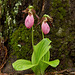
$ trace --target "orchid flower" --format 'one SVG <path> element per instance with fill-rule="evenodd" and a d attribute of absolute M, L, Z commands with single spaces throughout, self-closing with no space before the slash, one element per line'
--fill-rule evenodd
<path fill-rule="evenodd" d="M 34 18 L 33 14 L 35 14 L 35 15 L 39 20 L 39 18 L 35 11 L 33 6 L 28 6 L 30 7 L 26 8 L 26 10 L 21 11 L 29 14 L 28 15 L 25 20 L 25 25 L 29 30 L 34 24 Z"/>
<path fill-rule="evenodd" d="M 25 20 L 25 25 L 28 29 L 32 27 L 34 23 L 34 19 L 33 15 L 28 15 Z"/>
<path fill-rule="evenodd" d="M 47 22 L 42 22 L 42 23 L 41 27 L 44 34 L 48 34 L 50 30 L 50 28 Z"/>
<path fill-rule="evenodd" d="M 50 30 L 50 28 L 47 22 L 50 22 L 50 27 L 53 21 L 53 18 L 52 18 L 48 15 L 45 14 L 42 18 L 40 22 L 39 21 L 37 25 L 41 23 L 42 22 L 41 28 L 43 33 L 46 34 L 48 34 Z"/>

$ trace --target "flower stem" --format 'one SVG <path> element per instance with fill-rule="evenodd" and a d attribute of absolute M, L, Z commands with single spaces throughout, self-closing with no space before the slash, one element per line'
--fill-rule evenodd
<path fill-rule="evenodd" d="M 33 25 L 32 28 L 32 46 L 34 46 L 33 39 Z"/>
<path fill-rule="evenodd" d="M 44 33 L 42 31 L 42 36 L 44 40 Z"/>

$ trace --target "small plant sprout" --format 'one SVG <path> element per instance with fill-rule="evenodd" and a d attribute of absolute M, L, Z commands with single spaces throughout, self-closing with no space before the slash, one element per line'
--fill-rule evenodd
<path fill-rule="evenodd" d="M 40 24 L 42 21 L 42 26 L 41 24 L 43 38 L 38 44 L 34 45 L 33 36 L 33 28 L 34 20 L 33 13 L 35 13 L 33 7 L 34 6 L 29 6 L 26 10 L 22 11 L 27 13 L 28 11 L 28 15 L 25 20 L 25 25 L 28 29 L 32 27 L 32 41 L 33 51 L 31 59 L 31 61 L 23 59 L 20 59 L 14 62 L 12 65 L 15 70 L 18 71 L 26 70 L 31 68 L 35 74 L 36 75 L 44 75 L 44 72 L 49 65 L 53 67 L 57 67 L 58 66 L 60 61 L 58 60 L 60 59 L 58 59 L 51 61 L 50 60 L 50 51 L 49 50 L 51 47 L 50 42 L 51 44 L 51 40 L 47 39 L 49 38 L 44 38 L 44 34 L 48 34 L 50 30 L 50 28 L 47 22 L 48 20 L 49 22 L 50 20 L 51 24 L 53 19 L 47 15 L 45 14 L 41 20 L 38 24 Z"/>

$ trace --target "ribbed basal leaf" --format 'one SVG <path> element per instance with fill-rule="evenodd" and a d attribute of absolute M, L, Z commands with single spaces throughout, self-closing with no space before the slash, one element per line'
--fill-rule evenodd
<path fill-rule="evenodd" d="M 57 67 L 58 66 L 60 62 L 59 59 L 55 59 L 57 60 L 49 61 L 50 62 L 44 61 L 43 60 L 41 61 L 53 67 Z"/>
<path fill-rule="evenodd" d="M 30 61 L 22 59 L 18 59 L 20 60 L 15 61 L 12 65 L 15 70 L 18 71 L 26 70 L 31 68 L 36 65 L 32 65 L 32 63 Z"/>
<path fill-rule="evenodd" d="M 49 50 L 49 49 L 52 47 L 48 45 L 52 42 L 47 38 L 44 38 L 44 39 L 40 41 L 37 45 L 34 46 L 34 51 L 32 55 L 32 63 L 38 63 L 42 58 Z"/>
<path fill-rule="evenodd" d="M 49 65 L 42 62 L 40 60 L 45 60 L 45 61 L 49 61 L 49 57 L 50 57 L 49 50 L 52 47 L 48 45 L 52 42 L 48 38 L 45 38 L 39 42 L 38 44 L 34 46 L 34 51 L 32 55 L 32 64 L 39 64 L 37 66 L 35 66 L 32 69 L 34 72 L 37 73 L 37 71 L 40 72 L 42 71 L 43 72 L 45 69 Z M 48 53 L 48 56 L 47 53 Z M 40 64 L 43 64 L 43 65 Z M 44 65 L 44 66 L 43 65 Z M 43 69 L 42 69 L 43 68 Z M 37 70 L 38 69 L 38 70 Z"/>
<path fill-rule="evenodd" d="M 39 64 L 41 73 L 45 73 L 44 72 L 49 65 L 41 61 L 40 62 Z M 50 51 L 48 51 L 43 57 L 41 60 L 49 62 L 50 56 Z"/>
<path fill-rule="evenodd" d="M 39 64 L 37 66 L 35 66 L 32 69 L 34 72 L 37 73 L 37 71 L 40 71 L 42 69 L 42 72 L 46 67 L 49 64 L 46 64 L 42 62 L 42 63 L 41 63 L 41 61 L 37 62 L 35 55 L 34 55 L 34 52 L 32 56 L 32 58 L 33 60 L 32 60 L 32 64 Z M 44 60 L 47 60 L 48 61 L 48 58 L 47 59 L 46 58 Z M 48 50 L 50 49 L 48 48 Z M 43 60 L 43 58 L 41 60 Z M 40 64 L 43 64 L 43 65 Z M 44 64 L 45 64 L 45 65 Z M 44 65 L 44 66 L 43 65 Z M 43 66 L 43 67 L 42 67 Z M 43 69 L 42 68 L 43 68 Z M 38 69 L 38 70 L 37 70 Z"/>

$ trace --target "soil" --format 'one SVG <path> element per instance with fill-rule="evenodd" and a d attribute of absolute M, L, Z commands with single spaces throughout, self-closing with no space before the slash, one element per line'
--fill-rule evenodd
<path fill-rule="evenodd" d="M 7 62 L 5 66 L 4 67 L 1 72 L 3 73 L 7 73 L 13 75 L 22 75 L 30 73 L 33 73 L 32 70 L 20 71 L 15 71 L 12 66 L 12 63 L 17 60 L 17 57 L 15 56 L 9 56 L 7 60 Z"/>
<path fill-rule="evenodd" d="M 2 69 L 4 65 L 6 62 L 5 63 L 6 59 L 7 53 L 7 48 L 4 46 L 0 46 L 0 69 Z"/>

